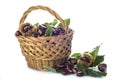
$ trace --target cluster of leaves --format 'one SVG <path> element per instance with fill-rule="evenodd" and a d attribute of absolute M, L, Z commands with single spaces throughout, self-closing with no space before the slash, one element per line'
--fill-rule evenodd
<path fill-rule="evenodd" d="M 47 36 L 51 36 L 53 32 L 53 31 L 52 27 L 57 26 L 58 29 L 59 27 L 63 28 L 62 24 L 60 23 L 55 19 L 53 21 L 49 23 L 45 23 L 45 24 L 47 27 L 47 29 L 45 33 Z M 70 22 L 70 18 L 64 20 L 66 23 L 68 27 L 70 23 Z"/>
<path fill-rule="evenodd" d="M 48 36 L 52 36 L 53 30 L 54 32 L 53 27 L 56 28 L 62 28 L 64 31 L 64 29 L 61 23 L 56 19 L 52 20 L 54 21 L 47 23 L 49 22 L 43 23 L 45 24 L 47 28 L 45 32 L 45 35 Z M 65 23 L 67 24 L 67 28 L 69 26 L 70 22 L 70 18 L 66 18 L 68 19 L 64 19 Z M 38 29 L 37 28 L 39 25 L 39 23 L 36 23 L 33 25 L 34 29 Z"/>
<path fill-rule="evenodd" d="M 90 66 L 91 67 L 86 67 L 80 64 L 77 64 L 77 67 L 84 72 L 85 75 L 89 76 L 98 77 L 105 76 L 108 74 L 106 72 L 102 72 L 94 71 L 93 68 L 94 68 L 98 65 L 104 61 L 104 55 L 98 55 L 99 50 L 100 46 L 101 45 L 97 46 L 93 49 L 94 50 L 89 53 L 93 56 L 94 61 L 93 62 Z M 73 57 L 80 58 L 81 56 L 81 54 L 80 53 L 76 53 L 71 56 Z"/>
<path fill-rule="evenodd" d="M 61 23 L 59 23 L 57 19 L 54 19 L 53 21 L 49 23 L 47 22 L 44 24 L 48 26 L 46 27 L 51 27 L 55 26 L 59 27 L 63 27 Z M 70 18 L 66 18 L 68 19 L 64 19 L 64 20 L 68 27 L 70 23 Z"/>
<path fill-rule="evenodd" d="M 106 72 L 102 72 L 94 71 L 92 68 L 94 67 L 86 67 L 80 64 L 77 64 L 77 67 L 84 72 L 85 75 L 87 76 L 100 77 L 108 75 L 107 74 Z"/>
<path fill-rule="evenodd" d="M 84 75 L 89 76 L 96 77 L 100 77 L 105 76 L 108 74 L 106 72 L 102 72 L 94 70 L 95 67 L 95 70 L 97 66 L 104 61 L 104 55 L 98 55 L 99 50 L 100 46 L 101 45 L 97 46 L 90 52 L 89 52 L 93 57 L 94 60 L 92 64 L 88 67 L 85 66 L 81 64 L 77 64 L 76 67 L 82 71 L 83 71 Z M 81 55 L 80 53 L 75 53 L 69 57 L 74 57 L 78 59 L 80 59 Z M 49 67 L 48 66 L 48 70 L 53 72 L 57 72 L 57 70 L 53 68 Z"/>
<path fill-rule="evenodd" d="M 106 72 L 102 72 L 94 71 L 94 69 L 92 68 L 94 68 L 104 61 L 104 55 L 98 55 L 99 50 L 100 46 L 101 45 L 97 46 L 90 52 L 89 52 L 93 57 L 94 60 L 92 64 L 88 67 L 86 67 L 81 64 L 77 64 L 77 67 L 84 72 L 85 75 L 89 76 L 98 77 L 105 76 L 108 74 Z M 76 53 L 71 56 L 72 57 L 80 58 L 81 56 L 81 54 L 80 53 Z"/>

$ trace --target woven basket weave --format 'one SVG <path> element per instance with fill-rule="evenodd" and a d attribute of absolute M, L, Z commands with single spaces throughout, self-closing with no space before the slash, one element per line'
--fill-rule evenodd
<path fill-rule="evenodd" d="M 27 16 L 31 11 L 39 9 L 47 11 L 52 14 L 52 15 L 56 17 L 55 18 L 59 20 L 63 26 L 66 33 L 65 35 L 52 36 L 46 37 L 45 36 L 41 37 L 35 38 L 31 36 L 26 37 L 24 36 L 16 36 L 20 44 L 21 50 L 23 55 L 24 55 L 27 62 L 28 66 L 34 69 L 41 70 L 47 70 L 47 68 L 46 66 L 56 67 L 55 66 L 66 61 L 71 52 L 71 43 L 73 34 L 73 30 L 69 29 L 64 21 L 56 12 L 49 8 L 44 6 L 38 5 L 40 6 L 33 6 L 27 9 L 29 10 L 25 11 L 20 21 L 19 25 L 19 29 L 21 32 L 22 26 Z"/>

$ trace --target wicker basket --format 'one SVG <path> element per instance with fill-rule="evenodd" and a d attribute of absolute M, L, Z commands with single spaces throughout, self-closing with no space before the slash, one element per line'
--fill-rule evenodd
<path fill-rule="evenodd" d="M 66 23 L 64 21 L 56 12 L 49 8 L 44 6 L 38 5 L 40 6 L 33 6 L 27 9 L 29 10 L 25 11 L 20 21 L 19 25 L 19 29 L 21 32 L 21 27 L 24 23 L 25 20 L 27 16 L 31 11 L 40 9 L 43 10 L 47 11 L 52 14 L 52 15 L 56 17 L 55 18 L 59 20 L 63 26 L 65 31 L 66 31 L 66 34 L 64 35 L 53 36 L 45 37 L 46 36 L 35 38 L 31 36 L 27 37 L 23 36 L 16 36 L 20 44 L 21 50 L 23 55 L 24 55 L 27 62 L 28 66 L 34 69 L 41 70 L 47 70 L 47 68 L 46 66 L 56 67 L 55 66 L 66 61 L 71 52 L 71 44 L 72 38 L 74 31 L 68 28 L 67 29 Z"/>

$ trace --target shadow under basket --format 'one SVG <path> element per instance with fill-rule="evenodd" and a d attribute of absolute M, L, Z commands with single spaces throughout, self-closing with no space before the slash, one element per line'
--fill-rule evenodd
<path fill-rule="evenodd" d="M 66 26 L 66 24 L 64 20 L 54 11 L 47 7 L 43 6 L 39 6 L 41 5 L 37 6 L 34 6 L 30 7 L 26 12 L 25 11 L 20 21 L 19 25 L 19 29 L 22 33 L 21 28 L 23 27 L 21 27 L 24 23 L 25 19 L 29 13 L 33 10 L 41 9 L 49 12 L 50 13 L 58 19 L 61 23 L 62 24 L 65 31 L 65 34 L 64 35 L 52 36 L 43 36 L 35 38 L 36 37 L 30 36 L 23 36 L 25 35 L 16 36 L 20 44 L 21 50 L 23 55 L 24 55 L 27 62 L 28 66 L 34 69 L 41 70 L 47 70 L 49 65 L 51 67 L 56 67 L 58 64 L 63 63 L 66 61 L 69 56 L 71 52 L 71 44 L 74 31 Z"/>

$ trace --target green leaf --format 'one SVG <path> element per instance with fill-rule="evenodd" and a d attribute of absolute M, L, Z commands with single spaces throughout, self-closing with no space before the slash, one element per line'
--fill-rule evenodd
<path fill-rule="evenodd" d="M 35 29 L 36 28 L 39 26 L 39 23 L 36 23 L 33 25 Z"/>
<path fill-rule="evenodd" d="M 48 28 L 50 25 L 50 23 L 46 23 L 48 22 L 44 23 Z"/>
<path fill-rule="evenodd" d="M 57 74 L 58 73 L 62 73 L 62 69 L 56 69 Z"/>
<path fill-rule="evenodd" d="M 94 71 L 91 69 L 86 69 L 87 73 L 88 76 L 99 77 L 106 76 L 108 74 L 105 72 L 98 72 Z"/>
<path fill-rule="evenodd" d="M 75 53 L 70 56 L 72 57 L 76 57 L 74 58 L 80 59 L 81 55 L 80 53 Z"/>
<path fill-rule="evenodd" d="M 70 18 L 64 20 L 66 23 L 68 27 L 70 24 Z M 63 28 L 62 24 L 60 22 L 57 27 L 59 27 Z"/>
<path fill-rule="evenodd" d="M 93 56 L 94 62 L 98 54 L 100 46 L 96 46 L 93 50 L 93 51 L 89 53 Z"/>
<path fill-rule="evenodd" d="M 55 26 L 58 22 L 55 18 L 53 21 L 49 23 L 47 21 L 45 24 L 48 28 L 50 26 L 51 27 Z"/>
<path fill-rule="evenodd" d="M 45 36 L 51 36 L 53 32 L 53 31 L 52 27 L 49 26 L 46 31 L 45 34 Z"/>
<path fill-rule="evenodd" d="M 59 23 L 57 27 L 58 28 L 62 28 L 63 30 L 63 27 L 61 23 Z"/>
<path fill-rule="evenodd" d="M 84 65 L 80 64 L 78 64 L 76 65 L 79 70 L 83 71 L 84 74 L 87 75 L 86 70 L 87 69 Z"/>
<path fill-rule="evenodd" d="M 70 22 L 70 18 L 63 20 L 66 22 L 67 26 L 69 26 Z"/>
<path fill-rule="evenodd" d="M 53 26 L 55 26 L 58 22 L 55 18 L 52 23 Z"/>
<path fill-rule="evenodd" d="M 100 56 L 97 56 L 95 60 L 96 61 L 94 61 L 92 66 L 96 66 L 102 62 L 104 61 L 104 55 Z"/>
<path fill-rule="evenodd" d="M 78 64 L 76 65 L 79 70 L 83 71 L 84 74 L 88 76 L 96 77 L 100 77 L 105 76 L 108 74 L 105 72 L 97 72 L 92 69 L 88 69 L 88 67 L 86 67 L 81 64 Z"/>
<path fill-rule="evenodd" d="M 56 73 L 57 72 L 55 68 L 48 66 L 47 67 L 48 71 L 55 72 Z"/>

